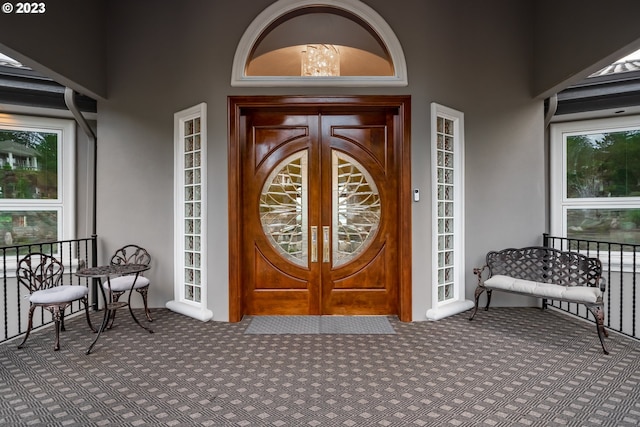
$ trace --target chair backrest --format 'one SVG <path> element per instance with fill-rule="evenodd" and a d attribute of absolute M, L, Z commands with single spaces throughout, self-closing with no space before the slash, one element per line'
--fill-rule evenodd
<path fill-rule="evenodd" d="M 127 245 L 117 250 L 111 259 L 110 263 L 113 265 L 140 264 L 149 265 L 151 261 L 151 258 L 147 250 L 137 245 Z"/>
<path fill-rule="evenodd" d="M 40 290 L 56 287 L 60 284 L 64 272 L 64 268 L 61 262 L 54 257 L 43 253 L 30 253 L 24 257 L 19 261 L 16 273 L 19 282 L 28 289 L 30 293 Z"/>

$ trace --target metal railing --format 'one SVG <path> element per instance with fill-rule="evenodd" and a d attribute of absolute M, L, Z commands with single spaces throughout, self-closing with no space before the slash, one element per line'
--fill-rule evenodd
<path fill-rule="evenodd" d="M 568 250 L 580 252 L 590 257 L 599 258 L 603 266 L 603 276 L 606 280 L 606 290 L 604 295 L 605 311 L 605 326 L 609 329 L 636 339 L 640 339 L 640 307 L 637 302 L 640 291 L 640 244 L 634 244 L 598 241 L 563 237 L 555 237 L 545 233 L 543 237 L 543 245 L 562 250 Z M 550 306 L 591 321 L 593 321 L 584 306 L 573 303 L 550 301 Z"/>
<path fill-rule="evenodd" d="M 76 277 L 74 272 L 82 265 L 95 266 L 97 262 L 97 235 L 87 238 L 21 245 L 0 247 L 0 311 L 0 343 L 14 338 L 24 333 L 28 322 L 29 300 L 29 293 L 27 289 L 19 284 L 16 278 L 16 270 L 19 260 L 27 254 L 36 252 L 43 253 L 53 256 L 60 260 L 64 267 L 63 284 L 90 286 L 89 279 Z M 33 329 L 39 328 L 54 322 L 49 311 L 41 308 L 36 310 L 33 317 Z M 83 305 L 77 300 L 65 312 L 66 317 L 84 309 Z M 91 282 L 90 297 L 90 304 L 97 309 L 97 299 L 96 284 Z"/>

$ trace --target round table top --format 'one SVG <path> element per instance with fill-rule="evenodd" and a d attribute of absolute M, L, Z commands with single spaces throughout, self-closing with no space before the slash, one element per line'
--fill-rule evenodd
<path fill-rule="evenodd" d="M 119 265 L 113 264 L 115 265 L 108 265 L 79 269 L 75 274 L 81 277 L 103 277 L 115 275 L 123 275 L 139 273 L 150 269 L 150 265 L 140 264 L 125 264 Z"/>

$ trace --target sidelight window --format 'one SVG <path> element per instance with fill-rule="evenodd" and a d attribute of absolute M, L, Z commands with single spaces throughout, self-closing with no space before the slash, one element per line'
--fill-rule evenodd
<path fill-rule="evenodd" d="M 434 320 L 464 311 L 473 305 L 472 301 L 465 300 L 464 265 L 464 175 L 464 118 L 463 113 L 434 103 L 431 109 L 432 143 L 432 216 L 433 220 L 432 231 L 433 235 L 432 262 L 432 309 L 427 312 L 427 317 Z"/>
<path fill-rule="evenodd" d="M 212 317 L 212 313 L 207 309 L 206 230 L 207 197 L 206 186 L 207 182 L 206 155 L 207 143 L 206 120 L 206 105 L 204 103 L 174 114 L 174 152 L 174 178 L 175 182 L 174 195 L 174 294 L 175 300 L 167 302 L 167 308 L 205 321 Z"/>

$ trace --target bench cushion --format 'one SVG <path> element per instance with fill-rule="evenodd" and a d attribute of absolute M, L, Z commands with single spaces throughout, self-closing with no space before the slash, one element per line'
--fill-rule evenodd
<path fill-rule="evenodd" d="M 602 295 L 601 291 L 598 287 L 576 286 L 560 286 L 560 285 L 524 280 L 502 275 L 495 275 L 488 279 L 484 283 L 485 287 L 489 289 L 495 289 L 525 294 L 542 298 L 569 300 L 574 302 L 583 303 L 596 303 Z"/>

